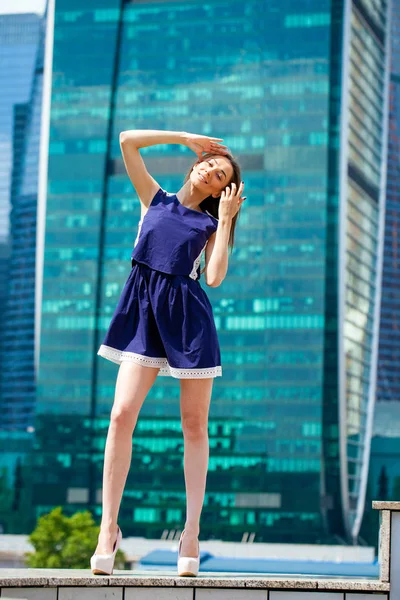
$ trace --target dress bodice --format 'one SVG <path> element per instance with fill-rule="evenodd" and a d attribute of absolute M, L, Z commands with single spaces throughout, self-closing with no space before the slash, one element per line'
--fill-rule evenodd
<path fill-rule="evenodd" d="M 160 188 L 154 197 L 144 217 L 139 221 L 138 232 L 130 259 L 143 263 L 151 268 L 168 274 L 179 275 L 185 275 L 197 280 L 200 276 L 200 260 L 209 238 L 216 230 L 219 221 L 208 212 L 202 212 L 183 206 L 175 194 L 169 193 Z"/>

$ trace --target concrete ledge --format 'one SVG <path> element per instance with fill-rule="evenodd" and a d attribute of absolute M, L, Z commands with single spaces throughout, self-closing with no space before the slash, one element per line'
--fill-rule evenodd
<path fill-rule="evenodd" d="M 89 570 L 15 569 L 11 570 L 0 569 L 0 587 L 7 591 L 3 588 L 46 587 L 58 588 L 63 587 L 90 587 L 101 588 L 109 586 L 126 588 L 130 587 L 163 588 L 202 588 L 245 589 L 249 591 L 257 589 L 270 590 L 316 590 L 350 592 L 348 591 L 375 592 L 387 592 L 391 588 L 389 583 L 376 580 L 338 579 L 319 579 L 296 577 L 253 577 L 247 574 L 231 576 L 223 573 L 219 575 L 202 573 L 196 578 L 183 578 L 174 576 L 170 573 L 160 574 L 139 572 L 115 571 L 113 576 L 93 576 Z"/>
<path fill-rule="evenodd" d="M 390 501 L 373 501 L 372 504 L 373 509 L 381 510 L 400 511 L 400 502 Z"/>
<path fill-rule="evenodd" d="M 380 579 L 314 577 L 297 575 L 293 577 L 272 575 L 257 576 L 246 573 L 219 573 L 201 572 L 197 578 L 178 578 L 175 570 L 156 571 L 115 571 L 113 576 L 93 576 L 90 570 L 50 569 L 0 569 L 0 600 L 18 599 L 23 600 L 390 600 L 400 600 L 400 502 L 373 502 L 373 508 L 381 510 L 380 543 Z"/>
<path fill-rule="evenodd" d="M 389 581 L 390 585 L 391 598 L 396 599 L 400 599 L 400 571 L 399 567 L 400 561 L 400 502 L 384 501 L 374 501 L 371 506 L 375 509 L 380 510 L 380 540 L 379 549 L 380 581 Z"/>

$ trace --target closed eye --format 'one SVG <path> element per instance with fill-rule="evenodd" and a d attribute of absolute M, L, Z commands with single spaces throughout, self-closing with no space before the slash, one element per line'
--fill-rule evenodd
<path fill-rule="evenodd" d="M 222 177 L 220 173 L 218 171 L 217 175 L 219 180 L 222 180 Z M 212 166 L 214 165 L 210 162 L 212 161 L 207 161 L 210 166 Z"/>

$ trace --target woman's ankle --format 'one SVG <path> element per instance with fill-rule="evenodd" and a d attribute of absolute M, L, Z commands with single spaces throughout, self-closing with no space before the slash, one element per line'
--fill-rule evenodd
<path fill-rule="evenodd" d="M 189 524 L 185 524 L 184 531 L 185 531 L 185 535 L 192 537 L 199 537 L 200 529 L 198 524 L 193 524 L 187 523 Z"/>
<path fill-rule="evenodd" d="M 104 534 L 113 534 L 117 531 L 118 527 L 117 523 L 101 523 L 100 528 L 100 532 Z"/>

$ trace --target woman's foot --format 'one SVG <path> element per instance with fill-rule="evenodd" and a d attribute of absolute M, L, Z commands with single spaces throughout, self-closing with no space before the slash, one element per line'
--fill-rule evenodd
<path fill-rule="evenodd" d="M 180 552 L 181 556 L 197 558 L 198 556 L 199 550 L 198 533 L 192 531 L 185 528 L 182 533 L 181 540 L 181 548 Z"/>
<path fill-rule="evenodd" d="M 118 529 L 118 525 L 109 528 L 101 527 L 98 538 L 98 543 L 96 549 L 95 554 L 100 555 L 107 555 L 112 553 L 114 549 L 114 545 L 117 538 Z"/>
<path fill-rule="evenodd" d="M 96 575 L 112 575 L 115 561 L 115 557 L 122 539 L 122 534 L 120 528 L 118 527 L 113 539 L 111 552 L 104 553 L 103 549 L 108 548 L 110 536 L 103 531 L 103 535 L 99 534 L 99 542 L 95 554 L 92 556 L 90 561 L 92 573 Z"/>
<path fill-rule="evenodd" d="M 178 554 L 178 576 L 185 576 L 194 577 L 198 575 L 200 560 L 200 553 L 198 539 L 197 535 L 192 532 L 188 531 L 188 533 L 184 530 L 181 535 L 179 543 Z M 196 551 L 192 549 L 196 547 Z"/>

